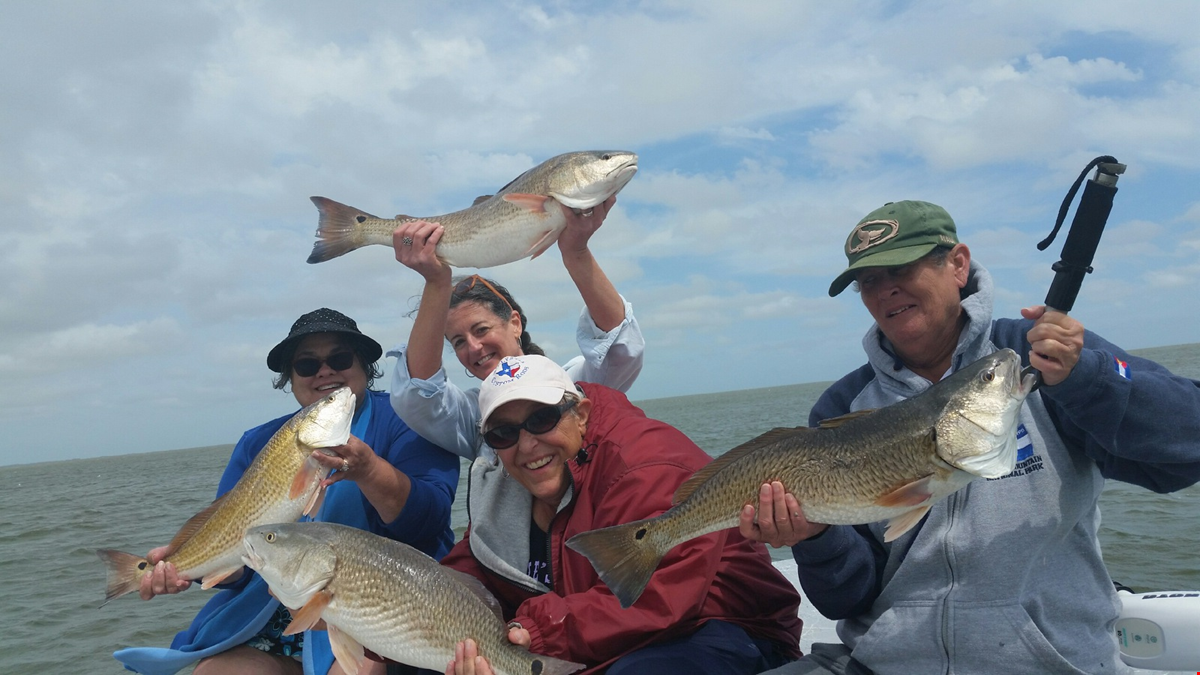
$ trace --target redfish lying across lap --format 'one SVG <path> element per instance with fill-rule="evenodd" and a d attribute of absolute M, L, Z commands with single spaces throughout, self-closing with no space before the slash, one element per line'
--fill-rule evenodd
<path fill-rule="evenodd" d="M 470 638 L 498 675 L 563 675 L 582 669 L 583 665 L 536 654 L 510 643 L 497 601 L 477 579 L 442 565 L 408 545 L 362 530 L 332 523 L 293 523 L 261 526 L 246 532 L 244 561 L 266 581 L 274 595 L 294 613 L 286 633 L 300 632 L 324 619 L 336 660 L 346 674 L 355 675 L 364 662 L 364 648 L 401 663 L 442 672 L 454 657 L 456 644 Z"/>

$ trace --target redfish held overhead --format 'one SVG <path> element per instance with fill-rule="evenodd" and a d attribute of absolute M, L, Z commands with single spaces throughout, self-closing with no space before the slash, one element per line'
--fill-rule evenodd
<path fill-rule="evenodd" d="M 443 225 L 444 233 L 436 248 L 438 257 L 449 266 L 482 268 L 496 266 L 539 255 L 554 244 L 567 221 L 559 205 L 582 210 L 593 208 L 621 190 L 637 171 L 637 154 L 624 151 L 580 151 L 555 156 L 520 175 L 494 194 L 480 197 L 469 208 L 441 215 L 418 217 L 400 215 L 392 219 L 385 219 L 323 197 L 311 197 L 320 213 L 316 242 L 307 262 L 316 263 L 326 261 L 367 245 L 392 245 L 392 232 L 402 223 L 414 220 L 425 220 Z"/>

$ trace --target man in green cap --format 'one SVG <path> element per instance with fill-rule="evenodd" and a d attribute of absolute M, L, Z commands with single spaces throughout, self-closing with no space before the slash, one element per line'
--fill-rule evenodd
<path fill-rule="evenodd" d="M 778 482 L 761 486 L 758 511 L 748 505 L 738 526 L 744 536 L 778 546 L 791 546 L 804 594 L 824 616 L 838 620 L 839 644 L 814 644 L 807 657 L 769 673 L 1124 673 L 1113 629 L 1120 604 L 1101 557 L 1097 536 L 1100 519 L 1097 503 L 1106 477 L 1122 480 L 1166 493 L 1200 481 L 1200 383 L 1176 376 L 1153 362 L 1133 356 L 1087 330 L 1072 317 L 1037 306 L 1021 309 L 1022 319 L 992 319 L 993 285 L 989 272 L 972 259 L 946 209 L 923 201 L 887 203 L 858 222 L 846 240 L 847 266 L 828 290 L 835 297 L 853 283 L 874 322 L 862 341 L 869 361 L 828 388 L 810 412 L 809 423 L 888 405 L 919 394 L 951 373 L 1001 348 L 1011 348 L 1042 373 L 1043 387 L 1028 396 L 1019 415 L 1017 468 L 1002 478 L 977 481 L 932 506 L 922 522 L 890 543 L 884 543 L 884 523 L 856 526 L 832 526 L 806 521 L 800 503 Z M 1158 424 L 1169 410 L 1171 425 Z"/>

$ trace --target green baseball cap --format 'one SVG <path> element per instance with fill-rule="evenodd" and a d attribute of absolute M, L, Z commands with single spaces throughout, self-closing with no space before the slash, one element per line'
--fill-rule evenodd
<path fill-rule="evenodd" d="M 938 246 L 955 246 L 958 242 L 955 224 L 945 209 L 932 203 L 920 201 L 901 201 L 888 203 L 865 216 L 855 227 L 846 240 L 845 251 L 849 265 L 831 284 L 828 292 L 831 297 L 837 296 L 853 281 L 858 270 L 870 267 L 897 267 L 906 265 L 921 258 Z"/>

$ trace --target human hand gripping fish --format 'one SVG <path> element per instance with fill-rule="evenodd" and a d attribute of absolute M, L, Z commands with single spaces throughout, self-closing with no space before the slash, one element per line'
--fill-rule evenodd
<path fill-rule="evenodd" d="M 587 213 L 620 191 L 637 172 L 637 154 L 623 151 L 584 151 L 563 154 L 549 159 L 519 176 L 495 194 L 480 197 L 468 208 L 443 215 L 420 217 L 400 215 L 393 219 L 383 219 L 323 197 L 312 198 L 320 213 L 316 242 L 308 263 L 322 262 L 367 245 L 393 245 L 393 234 L 397 228 L 413 220 L 440 224 L 444 230 L 437 243 L 437 255 L 444 264 L 455 267 L 491 267 L 539 255 L 555 243 L 567 222 L 559 205 Z"/>
<path fill-rule="evenodd" d="M 303 515 L 318 512 L 324 494 L 323 483 L 330 470 L 312 458 L 314 450 L 337 447 L 347 443 L 356 398 L 349 388 L 343 387 L 299 411 L 276 432 L 233 487 L 186 523 L 167 546 L 155 549 L 145 558 L 113 549 L 98 549 L 97 554 L 107 567 L 106 603 L 136 590 L 144 599 L 160 593 L 173 593 L 182 590 L 193 580 L 200 580 L 204 589 L 229 580 L 242 569 L 242 538 L 247 528 L 262 524 L 295 521 Z"/>

